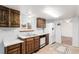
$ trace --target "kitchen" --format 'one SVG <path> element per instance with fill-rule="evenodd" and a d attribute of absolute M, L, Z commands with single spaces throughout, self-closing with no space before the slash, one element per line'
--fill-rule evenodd
<path fill-rule="evenodd" d="M 44 28 L 46 27 L 46 20 L 43 18 L 38 17 L 37 20 L 37 28 L 41 29 L 42 31 L 42 33 L 37 33 L 33 32 L 36 30 L 31 28 L 36 25 L 30 26 L 32 25 L 28 20 L 28 23 L 25 23 L 20 24 L 20 11 L 10 8 L 4 6 L 0 6 L 0 20 L 1 18 L 0 22 L 0 26 L 1 28 L 0 33 L 3 33 L 1 34 L 0 35 L 0 41 L 2 38 L 2 42 L 0 43 L 4 44 L 0 46 L 4 48 L 2 50 L 1 48 L 1 53 L 8 54 L 24 54 L 33 53 L 45 46 L 49 44 L 49 33 L 44 32 Z M 29 16 L 29 20 L 31 20 L 30 14 Z M 26 14 L 25 17 L 27 16 Z M 27 24 L 27 26 L 25 25 Z M 24 18 L 24 15 L 23 16 Z"/>
<path fill-rule="evenodd" d="M 45 49 L 42 52 L 45 50 L 47 50 L 44 48 L 51 45 L 52 47 L 54 44 L 58 45 L 62 44 L 63 46 L 64 42 L 70 46 L 72 46 L 79 47 L 78 39 L 78 25 L 79 27 L 78 20 L 78 16 L 75 16 L 74 14 L 76 10 L 77 10 L 75 6 L 63 6 L 59 5 L 57 6 L 49 5 L 43 6 L 45 5 L 40 6 L 42 5 L 3 5 L 5 6 L 1 5 L 0 6 L 0 34 L 1 32 L 0 37 L 0 54 L 33 54 L 38 53 L 40 50 Z M 66 48 L 62 46 L 60 46 L 56 48 L 59 48 L 60 52 L 64 53 L 66 49 Z M 67 8 L 68 10 L 68 11 L 66 10 Z M 47 52 L 49 50 L 45 51 Z M 53 15 L 53 19 L 52 17 Z M 77 29 L 75 29 L 76 27 Z M 77 52 L 79 52 L 78 50 Z M 45 10 L 42 10 L 43 9 Z"/>

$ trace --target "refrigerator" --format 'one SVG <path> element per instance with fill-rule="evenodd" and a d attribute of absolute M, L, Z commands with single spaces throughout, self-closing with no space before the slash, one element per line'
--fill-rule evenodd
<path fill-rule="evenodd" d="M 53 23 L 46 23 L 46 27 L 45 32 L 48 32 L 49 34 L 49 44 L 51 44 L 55 42 L 55 29 L 54 31 L 55 27 L 55 24 Z"/>

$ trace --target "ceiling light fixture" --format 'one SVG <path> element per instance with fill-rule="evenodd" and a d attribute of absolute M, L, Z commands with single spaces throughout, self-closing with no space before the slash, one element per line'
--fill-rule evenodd
<path fill-rule="evenodd" d="M 66 21 L 66 23 L 70 23 L 72 19 L 69 19 L 64 21 Z"/>
<path fill-rule="evenodd" d="M 46 8 L 42 11 L 45 13 L 51 16 L 56 18 L 60 16 L 58 11 L 52 8 L 48 7 L 49 8 Z"/>

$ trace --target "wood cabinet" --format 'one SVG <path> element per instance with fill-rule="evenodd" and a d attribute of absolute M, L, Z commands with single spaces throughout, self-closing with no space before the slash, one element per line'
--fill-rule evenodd
<path fill-rule="evenodd" d="M 20 12 L 17 10 L 11 9 L 0 5 L 0 27 L 19 27 L 20 25 Z"/>
<path fill-rule="evenodd" d="M 45 41 L 45 45 L 44 46 L 48 45 L 49 43 L 49 34 L 44 34 L 46 35 L 37 36 L 23 39 L 20 39 L 24 41 L 24 42 L 12 45 L 5 47 L 5 54 L 30 54 L 35 52 L 39 50 L 40 48 L 41 50 L 40 44 L 40 40 L 41 36 L 46 37 Z"/>
<path fill-rule="evenodd" d="M 37 28 L 45 28 L 46 26 L 46 20 L 43 18 L 37 18 Z"/>
<path fill-rule="evenodd" d="M 46 34 L 46 40 L 45 44 L 48 45 L 49 43 L 49 34 Z"/>
<path fill-rule="evenodd" d="M 30 54 L 35 52 L 39 50 L 40 48 L 40 37 L 42 36 L 46 37 L 45 42 L 45 46 L 49 44 L 49 34 L 45 34 L 45 35 L 38 36 L 27 38 L 24 39 L 20 38 L 20 39 L 24 41 L 24 45 L 23 46 L 25 47 L 22 48 L 24 53 L 26 54 Z"/>
<path fill-rule="evenodd" d="M 9 25 L 9 8 L 8 8 L 1 6 L 0 7 L 0 27 L 8 27 Z"/>
<path fill-rule="evenodd" d="M 20 25 L 20 12 L 16 10 L 10 9 L 10 26 L 13 27 L 19 27 Z"/>
<path fill-rule="evenodd" d="M 40 37 L 38 36 L 34 38 L 34 51 L 36 51 L 40 49 Z"/>
<path fill-rule="evenodd" d="M 29 54 L 34 52 L 34 42 L 33 38 L 28 38 L 27 41 L 26 45 L 27 47 L 26 46 L 27 54 Z"/>
<path fill-rule="evenodd" d="M 22 52 L 22 44 L 20 43 L 18 44 L 13 45 L 6 47 L 5 48 L 5 53 L 8 54 L 21 54 Z"/>
<path fill-rule="evenodd" d="M 39 37 L 33 37 L 24 39 L 23 38 L 24 42 L 24 50 L 23 48 L 24 52 L 24 53 L 29 54 L 30 54 L 40 49 L 40 42 Z"/>

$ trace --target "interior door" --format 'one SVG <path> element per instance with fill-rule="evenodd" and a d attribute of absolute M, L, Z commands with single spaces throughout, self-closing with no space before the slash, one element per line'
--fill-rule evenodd
<path fill-rule="evenodd" d="M 56 41 L 57 43 L 61 43 L 61 24 L 60 23 L 56 23 L 55 26 L 55 35 Z"/>

